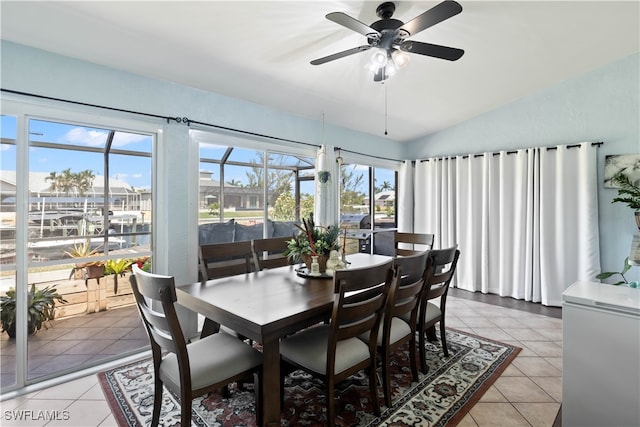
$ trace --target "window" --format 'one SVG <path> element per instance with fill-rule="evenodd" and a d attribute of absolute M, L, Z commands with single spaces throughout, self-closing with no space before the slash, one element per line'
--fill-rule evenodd
<path fill-rule="evenodd" d="M 315 149 L 292 150 L 300 154 L 284 153 L 273 150 L 274 146 L 267 143 L 257 143 L 253 140 L 236 138 L 214 133 L 194 130 L 191 137 L 199 143 L 200 150 L 199 231 L 199 244 L 250 240 L 268 237 L 291 237 L 297 230 L 294 225 L 301 217 L 313 211 Z"/>
<path fill-rule="evenodd" d="M 49 329 L 46 321 L 36 337 L 29 332 L 32 324 L 17 326 L 15 339 L 2 341 L 2 391 L 61 375 L 139 351 L 147 342 L 122 336 L 117 342 L 106 341 L 102 348 L 84 348 L 82 337 L 55 340 L 44 346 L 55 332 L 70 329 L 62 327 L 63 322 L 89 322 L 88 313 L 132 307 L 135 301 L 126 278 L 113 273 L 122 266 L 136 261 L 149 263 L 152 250 L 152 159 L 155 136 L 145 124 L 146 131 L 134 131 L 136 123 L 125 122 L 129 128 L 83 123 L 65 119 L 40 118 L 23 114 L 2 116 L 2 149 L 0 177 L 2 225 L 0 295 L 6 297 L 14 291 L 54 289 L 66 302 L 56 302 L 55 322 L 59 329 Z M 29 106 L 34 110 L 46 113 L 50 118 L 61 114 L 52 109 Z M 4 374 L 18 372 L 21 364 L 26 366 L 26 378 Z M 22 354 L 18 342 L 26 340 L 26 354 Z M 90 122 L 98 116 L 74 115 Z M 92 266 L 99 266 L 100 272 L 94 276 L 89 272 Z M 23 259 L 14 254 L 26 254 Z"/>
<path fill-rule="evenodd" d="M 348 239 L 346 253 L 364 252 L 393 255 L 393 231 L 397 227 L 396 214 L 397 175 L 396 169 L 371 166 L 354 162 L 345 162 L 341 168 L 341 179 L 340 220 L 341 226 L 352 230 L 353 235 L 357 234 L 357 239 Z M 361 230 L 359 233 L 353 230 Z"/>

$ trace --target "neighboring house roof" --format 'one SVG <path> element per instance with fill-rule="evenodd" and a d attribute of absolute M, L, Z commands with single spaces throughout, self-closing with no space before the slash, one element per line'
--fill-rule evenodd
<path fill-rule="evenodd" d="M 33 195 L 39 196 L 48 195 L 52 195 L 50 190 L 51 182 L 46 179 L 51 174 L 47 172 L 29 172 L 29 192 Z M 0 173 L 0 188 L 3 194 L 9 193 L 14 194 L 16 189 L 17 176 L 15 171 L 2 170 Z M 129 184 L 124 181 L 112 178 L 109 178 L 109 187 L 112 196 L 124 195 L 134 193 L 133 189 Z M 94 186 L 85 195 L 100 197 L 103 193 L 103 188 L 104 176 L 100 175 L 96 175 L 93 182 Z"/>

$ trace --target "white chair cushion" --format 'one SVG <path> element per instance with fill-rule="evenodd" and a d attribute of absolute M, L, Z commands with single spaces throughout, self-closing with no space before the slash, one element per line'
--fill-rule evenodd
<path fill-rule="evenodd" d="M 283 340 L 280 345 L 280 352 L 283 357 L 304 367 L 314 372 L 326 375 L 327 355 L 330 331 L 330 325 L 319 325 L 295 334 Z M 368 346 L 357 337 L 337 342 L 335 361 L 335 373 L 339 373 L 369 358 L 369 353 Z"/>
<path fill-rule="evenodd" d="M 398 317 L 394 317 L 391 322 L 390 337 L 390 344 L 392 344 L 411 333 L 411 329 L 407 321 L 402 319 Z M 380 325 L 377 338 L 377 346 L 382 346 L 383 333 L 384 323 L 384 318 Z M 367 343 L 369 339 L 369 333 L 366 333 L 359 336 L 360 339 Z"/>
<path fill-rule="evenodd" d="M 440 308 L 436 305 L 430 302 L 427 302 L 427 308 L 425 316 L 425 322 L 429 322 L 441 316 L 441 312 Z M 405 321 L 408 322 L 410 319 L 410 313 L 408 313 L 400 317 Z"/>
<path fill-rule="evenodd" d="M 262 360 L 262 353 L 236 338 L 225 333 L 216 333 L 187 345 L 191 372 L 192 390 L 198 389 L 217 383 L 261 364 Z M 178 388 L 180 383 L 177 356 L 173 353 L 169 353 L 162 361 L 160 369 L 160 376 L 162 380 Z"/>

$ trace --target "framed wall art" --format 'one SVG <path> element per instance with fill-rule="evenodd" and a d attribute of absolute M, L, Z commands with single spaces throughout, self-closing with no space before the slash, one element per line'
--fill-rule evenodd
<path fill-rule="evenodd" d="M 618 188 L 618 186 L 611 181 L 611 178 L 621 173 L 629 177 L 630 181 L 636 185 L 640 185 L 640 154 L 626 154 L 622 155 L 609 155 L 605 156 L 604 175 L 604 188 Z"/>

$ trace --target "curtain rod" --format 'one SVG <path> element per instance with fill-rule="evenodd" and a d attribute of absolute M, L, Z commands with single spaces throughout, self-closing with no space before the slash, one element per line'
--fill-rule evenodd
<path fill-rule="evenodd" d="M 391 158 L 373 155 L 367 154 L 362 153 L 338 147 L 334 147 L 334 152 L 337 151 L 347 152 L 349 153 L 363 156 L 368 157 L 391 161 L 404 162 L 404 160 L 393 159 Z"/>
<path fill-rule="evenodd" d="M 484 156 L 484 154 L 470 154 L 462 156 L 463 160 L 470 157 L 476 158 Z M 535 148 L 546 148 L 546 151 L 557 150 L 558 146 L 550 146 L 548 147 L 532 147 Z M 591 143 L 592 146 L 600 146 L 604 144 L 603 140 L 598 142 Z M 567 145 L 567 148 L 578 148 L 582 145 L 578 144 L 571 145 Z M 518 150 L 508 151 L 507 150 L 506 155 L 515 154 L 519 151 Z M 494 155 L 492 156 L 500 155 L 500 152 L 494 152 L 490 154 Z M 427 162 L 431 159 L 423 159 L 419 162 Z M 437 160 L 442 160 L 445 158 L 437 158 Z M 449 156 L 452 157 L 457 157 L 455 156 Z"/>
<path fill-rule="evenodd" d="M 305 145 L 317 148 L 321 147 L 315 144 L 268 135 L 213 124 L 189 119 L 188 117 L 174 117 L 136 111 L 82 102 L 53 97 L 8 89 L 0 88 L 0 91 L 20 95 L 61 102 L 69 103 L 77 105 L 85 106 L 138 115 L 166 120 L 167 122 L 174 121 L 177 123 L 185 123 L 188 127 L 192 123 L 238 133 L 270 139 L 279 141 Z"/>

